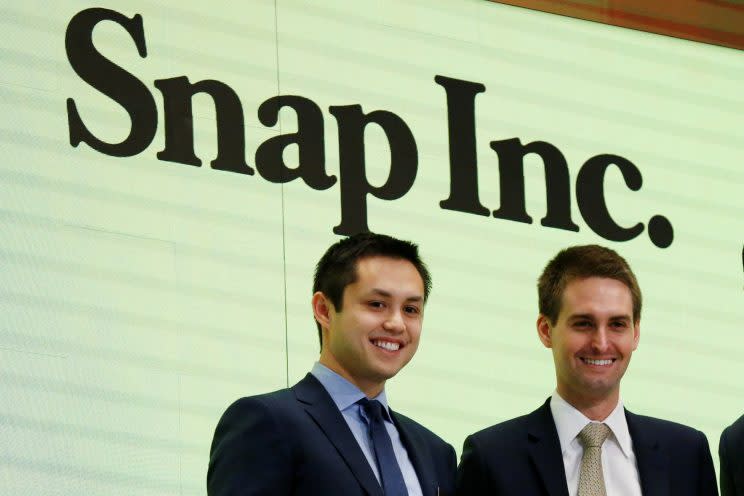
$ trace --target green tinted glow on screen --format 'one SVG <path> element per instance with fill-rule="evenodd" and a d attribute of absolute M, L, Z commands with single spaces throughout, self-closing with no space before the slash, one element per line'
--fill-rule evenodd
<path fill-rule="evenodd" d="M 285 184 L 208 167 L 217 153 L 214 106 L 206 94 L 194 97 L 194 142 L 202 168 L 157 159 L 165 144 L 162 95 L 152 81 L 186 75 L 193 82 L 212 78 L 228 85 L 238 94 L 245 116 L 246 162 L 253 167 L 256 149 L 269 138 L 297 131 L 296 114 L 282 109 L 277 126 L 263 126 L 256 115 L 260 104 L 274 95 L 300 95 L 315 102 L 323 114 L 326 173 L 339 176 L 338 126 L 328 107 L 358 104 L 367 112 L 383 109 L 397 114 L 412 131 L 418 150 L 418 174 L 408 193 L 394 201 L 367 198 L 369 228 L 418 242 L 435 279 L 419 351 L 412 363 L 387 386 L 392 407 L 424 423 L 459 449 L 467 433 L 535 409 L 554 389 L 552 358 L 537 340 L 535 280 L 545 263 L 560 247 L 598 242 L 616 248 L 633 265 L 645 296 L 640 345 L 623 383 L 623 398 L 629 410 L 686 423 L 705 432 L 715 453 L 721 429 L 742 413 L 742 281 L 743 137 L 741 77 L 744 67 L 742 52 L 479 1 L 388 1 L 380 2 L 253 0 L 247 4 L 182 2 L 177 6 L 145 2 L 106 2 L 105 7 L 143 20 L 148 57 L 140 57 L 129 33 L 113 22 L 100 23 L 92 38 L 98 50 L 142 81 L 154 98 L 159 118 L 153 142 L 142 153 L 126 158 L 107 156 L 84 145 L 70 146 L 66 99 L 73 98 L 84 122 L 105 142 L 125 139 L 131 123 L 122 108 L 81 79 L 69 65 L 64 42 L 69 19 L 92 5 L 81 2 L 27 2 L 1 7 L 5 42 L 0 52 L 0 147 L 0 216 L 4 228 L 0 253 L 0 371 L 0 476 L 5 494 L 203 494 L 210 440 L 219 415 L 235 398 L 281 388 L 300 379 L 319 356 L 310 302 L 313 265 L 335 237 L 331 229 L 341 221 L 339 184 L 319 192 L 298 179 Z M 451 191 L 446 94 L 435 75 L 484 84 L 486 90 L 475 97 L 478 197 L 489 212 L 500 208 L 499 161 L 489 142 L 514 138 L 552 143 L 565 156 L 571 180 L 571 215 L 578 233 L 539 225 L 546 211 L 544 169 L 536 155 L 524 158 L 526 206 L 531 225 L 440 208 Z M 642 172 L 643 187 L 632 192 L 615 167 L 605 177 L 605 198 L 616 223 L 626 227 L 662 214 L 674 225 L 674 243 L 664 250 L 653 245 L 646 232 L 628 242 L 609 242 L 593 232 L 581 216 L 574 186 L 583 163 L 593 156 L 610 153 L 629 159 Z M 367 175 L 371 184 L 382 185 L 389 174 L 390 154 L 384 132 L 371 126 L 364 132 Z M 284 159 L 290 166 L 298 162 L 296 146 L 287 148 Z"/>

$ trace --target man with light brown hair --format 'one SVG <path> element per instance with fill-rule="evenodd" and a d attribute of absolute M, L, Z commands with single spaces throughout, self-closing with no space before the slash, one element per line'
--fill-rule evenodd
<path fill-rule="evenodd" d="M 556 390 L 542 406 L 530 414 L 501 423 L 469 436 L 465 442 L 457 479 L 457 495 L 641 496 L 704 496 L 717 494 L 715 475 L 707 440 L 702 432 L 673 422 L 637 415 L 625 410 L 620 397 L 620 382 L 639 343 L 642 295 L 636 278 L 627 262 L 613 250 L 596 245 L 570 247 L 560 252 L 548 263 L 538 281 L 539 313 L 536 326 L 540 342 L 552 351 L 556 376 Z"/>

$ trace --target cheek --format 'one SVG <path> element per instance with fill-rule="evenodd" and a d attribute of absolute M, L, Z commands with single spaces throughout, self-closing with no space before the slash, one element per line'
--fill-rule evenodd
<path fill-rule="evenodd" d="M 420 334 L 415 334 L 417 335 L 411 335 L 411 341 L 409 345 L 412 349 L 414 351 L 418 348 L 420 339 Z"/>
<path fill-rule="evenodd" d="M 369 330 L 374 328 L 377 324 L 378 319 L 374 313 L 360 313 L 349 318 L 346 322 L 347 328 L 355 334 L 361 337 L 366 334 Z"/>
<path fill-rule="evenodd" d="M 624 344 L 623 349 L 626 353 L 630 353 L 634 351 L 637 347 L 637 341 L 632 336 L 627 339 L 626 339 Z"/>
<path fill-rule="evenodd" d="M 421 335 L 422 329 L 421 321 L 417 321 L 408 325 L 408 331 L 412 342 L 418 343 L 420 339 Z"/>
<path fill-rule="evenodd" d="M 559 349 L 561 354 L 567 357 L 572 357 L 577 353 L 584 348 L 585 344 L 582 339 L 564 339 L 556 344 L 554 343 L 555 348 Z"/>

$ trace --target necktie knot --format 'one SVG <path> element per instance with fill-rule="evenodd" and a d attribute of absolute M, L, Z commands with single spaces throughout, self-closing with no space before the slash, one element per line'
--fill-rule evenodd
<path fill-rule="evenodd" d="M 609 435 L 611 431 L 607 425 L 603 423 L 591 422 L 582 429 L 578 436 L 580 442 L 584 448 L 601 447 L 602 445 Z"/>
<path fill-rule="evenodd" d="M 387 416 L 383 406 L 378 400 L 371 400 L 364 398 L 358 401 L 364 410 L 368 418 L 372 421 L 376 422 L 380 422 L 384 421 Z"/>

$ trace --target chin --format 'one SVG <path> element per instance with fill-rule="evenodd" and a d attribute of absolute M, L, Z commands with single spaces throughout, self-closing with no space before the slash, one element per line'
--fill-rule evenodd
<path fill-rule="evenodd" d="M 384 381 L 389 379 L 393 377 L 400 371 L 400 367 L 391 368 L 385 367 L 381 367 L 375 370 L 375 374 L 379 377 L 380 380 Z"/>
<path fill-rule="evenodd" d="M 592 396 L 596 398 L 605 398 L 611 396 L 617 389 L 616 384 L 609 384 L 605 382 L 589 382 L 584 385 L 586 391 Z"/>
<path fill-rule="evenodd" d="M 400 370 L 400 368 L 395 367 L 397 368 L 391 369 L 383 369 L 379 371 L 381 376 L 386 380 L 391 378 L 395 376 Z"/>

